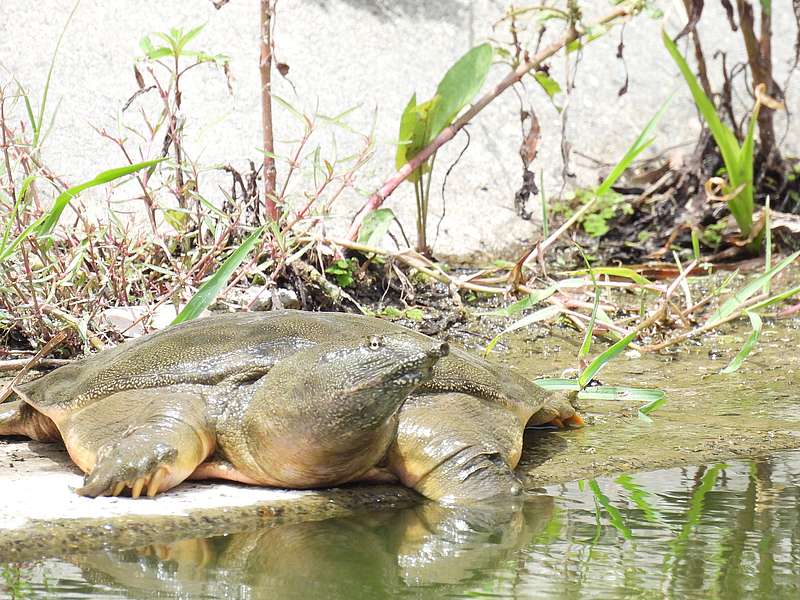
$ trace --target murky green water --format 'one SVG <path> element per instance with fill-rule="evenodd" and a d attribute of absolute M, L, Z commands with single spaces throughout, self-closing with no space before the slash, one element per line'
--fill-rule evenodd
<path fill-rule="evenodd" d="M 447 598 L 470 597 L 509 598 L 800 598 L 800 452 L 787 452 L 764 459 L 658 471 L 549 487 L 521 504 L 468 511 L 428 504 L 397 512 L 366 513 L 350 518 L 285 525 L 248 532 L 136 549 L 109 549 L 83 556 L 71 556 L 1 567 L 5 585 L 18 590 L 18 597 L 97 598 L 397 598 Z"/>

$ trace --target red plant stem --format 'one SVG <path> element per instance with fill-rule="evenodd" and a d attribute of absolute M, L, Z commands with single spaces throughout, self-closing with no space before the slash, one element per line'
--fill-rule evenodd
<path fill-rule="evenodd" d="M 271 24 L 273 8 L 270 0 L 260 0 L 260 21 L 261 25 L 259 70 L 261 79 L 262 123 L 264 158 L 263 165 L 264 187 L 264 204 L 267 218 L 275 222 L 279 215 L 275 201 L 276 179 L 276 171 L 275 167 L 271 91 L 271 73 L 272 55 Z"/>
<path fill-rule="evenodd" d="M 455 137 L 456 133 L 472 120 L 481 111 L 504 91 L 521 80 L 524 75 L 540 66 L 542 62 L 551 57 L 568 44 L 584 35 L 571 26 L 560 38 L 546 47 L 529 60 L 521 64 L 475 103 L 459 118 L 446 128 L 427 146 L 385 182 L 377 191 L 372 194 L 353 220 L 346 236 L 349 241 L 356 241 L 362 222 L 368 213 L 380 207 L 385 200 L 405 179 L 428 159 L 443 145 Z M 634 14 L 630 6 L 619 6 L 595 23 L 595 26 L 606 24 L 618 18 Z M 595 28 L 587 27 L 586 32 Z"/>

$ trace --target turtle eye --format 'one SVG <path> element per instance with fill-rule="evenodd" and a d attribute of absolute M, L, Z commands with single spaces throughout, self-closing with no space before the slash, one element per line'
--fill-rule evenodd
<path fill-rule="evenodd" d="M 377 350 L 383 347 L 383 339 L 379 336 L 372 336 L 369 340 L 369 348 L 372 350 Z"/>

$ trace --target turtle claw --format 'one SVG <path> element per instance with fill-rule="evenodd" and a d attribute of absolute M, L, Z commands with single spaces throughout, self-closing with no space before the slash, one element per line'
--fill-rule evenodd
<path fill-rule="evenodd" d="M 144 478 L 138 478 L 134 483 L 131 489 L 131 495 L 134 499 L 140 496 L 145 483 Z"/>
<path fill-rule="evenodd" d="M 167 474 L 167 468 L 161 467 L 154 473 L 149 482 L 147 488 L 147 497 L 154 497 L 158 492 Z"/>
<path fill-rule="evenodd" d="M 170 466 L 174 464 L 177 456 L 177 450 L 164 444 L 156 444 L 149 449 L 145 446 L 133 444 L 123 441 L 103 448 L 98 452 L 96 465 L 85 477 L 83 487 L 76 490 L 78 494 L 91 497 L 104 495 L 119 496 L 126 488 L 130 488 L 131 497 L 139 498 L 144 490 L 150 498 L 159 492 L 168 474 Z"/>

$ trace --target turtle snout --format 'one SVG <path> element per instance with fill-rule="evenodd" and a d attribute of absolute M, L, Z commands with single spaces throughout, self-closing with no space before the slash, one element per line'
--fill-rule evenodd
<path fill-rule="evenodd" d="M 441 358 L 448 355 L 450 350 L 448 342 L 439 342 L 434 345 L 427 353 L 430 358 Z"/>

